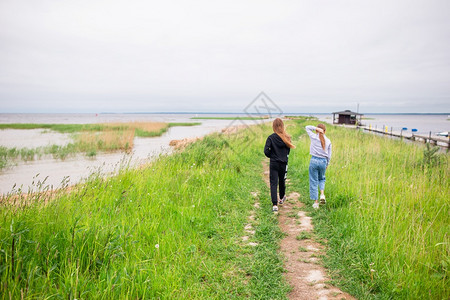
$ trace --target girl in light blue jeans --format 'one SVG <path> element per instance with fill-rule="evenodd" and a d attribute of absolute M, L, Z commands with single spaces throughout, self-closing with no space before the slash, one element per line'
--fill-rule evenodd
<path fill-rule="evenodd" d="M 325 135 L 326 128 L 324 124 L 319 124 L 317 127 L 309 125 L 305 127 L 311 141 L 310 150 L 311 157 L 309 169 L 310 195 L 310 199 L 314 201 L 313 207 L 317 209 L 319 208 L 318 195 L 318 189 L 320 189 L 320 204 L 325 204 L 326 203 L 324 191 L 325 185 L 325 173 L 331 158 L 332 151 L 331 142 Z"/>

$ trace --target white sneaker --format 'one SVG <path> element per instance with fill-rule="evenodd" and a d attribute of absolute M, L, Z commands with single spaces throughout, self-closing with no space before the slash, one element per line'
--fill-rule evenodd
<path fill-rule="evenodd" d="M 326 202 L 325 195 L 321 195 L 320 198 L 320 204 L 326 204 Z"/>
<path fill-rule="evenodd" d="M 274 212 L 278 212 L 278 207 L 275 205 L 274 204 L 272 211 Z"/>
<path fill-rule="evenodd" d="M 278 201 L 279 205 L 282 205 L 286 199 L 286 196 L 283 197 L 283 198 Z"/>
<path fill-rule="evenodd" d="M 318 209 L 319 207 L 319 203 L 316 203 L 316 201 L 313 205 L 314 210 L 315 209 Z"/>

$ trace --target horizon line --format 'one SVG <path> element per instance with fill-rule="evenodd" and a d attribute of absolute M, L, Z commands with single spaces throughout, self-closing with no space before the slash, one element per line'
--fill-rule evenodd
<path fill-rule="evenodd" d="M 200 112 L 178 111 L 160 111 L 158 112 L 0 112 L 0 114 L 228 114 L 251 115 L 258 115 L 256 114 L 250 114 L 243 112 Z M 450 112 L 438 112 L 440 113 L 432 112 L 369 112 L 360 114 L 367 115 L 379 115 L 377 114 L 386 115 L 450 115 Z M 301 115 L 324 114 L 333 114 L 333 112 L 284 112 L 280 114 L 271 114 L 274 115 L 285 115 L 292 114 Z M 261 113 L 260 115 L 271 115 Z"/>

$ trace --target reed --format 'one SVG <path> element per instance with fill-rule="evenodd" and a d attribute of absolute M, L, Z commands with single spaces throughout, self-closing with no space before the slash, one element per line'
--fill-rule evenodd
<path fill-rule="evenodd" d="M 158 122 L 126 122 L 128 123 L 120 122 L 114 123 L 106 123 L 102 124 L 102 131 L 113 131 L 117 132 L 134 130 L 134 135 L 141 137 L 150 137 L 159 136 L 166 132 L 170 126 L 168 123 Z"/>
<path fill-rule="evenodd" d="M 314 217 L 317 231 L 329 241 L 329 249 L 325 264 L 339 274 L 337 282 L 345 287 L 353 294 L 362 299 L 448 299 L 450 296 L 448 272 L 449 260 L 449 172 L 449 154 L 439 154 L 438 158 L 431 160 L 427 158 L 429 150 L 421 145 L 407 143 L 364 133 L 353 129 L 339 128 L 327 125 L 327 134 L 333 142 L 333 158 L 326 175 L 327 179 L 326 188 L 327 204 L 319 210 L 311 212 Z M 302 132 L 305 122 L 298 123 L 300 137 L 297 142 L 298 148 L 293 154 L 290 162 L 293 178 L 299 178 L 294 182 L 295 188 L 302 191 L 304 202 L 310 207 L 308 184 L 309 138 Z"/>
<path fill-rule="evenodd" d="M 23 148 L 19 149 L 15 148 L 9 148 L 2 146 L 0 146 L 0 170 L 8 166 L 9 163 L 14 160 L 19 159 L 23 160 L 24 161 L 29 161 L 34 160 L 37 155 L 39 156 L 41 153 L 42 148 Z"/>
<path fill-rule="evenodd" d="M 130 129 L 128 128 L 125 130 L 116 131 L 112 130 L 104 130 L 100 132 L 85 132 L 81 133 L 75 137 L 75 144 L 77 148 L 80 152 L 87 152 L 91 150 L 100 151 L 113 151 L 120 150 L 127 151 L 131 150 L 133 146 L 135 133 L 135 129 Z"/>

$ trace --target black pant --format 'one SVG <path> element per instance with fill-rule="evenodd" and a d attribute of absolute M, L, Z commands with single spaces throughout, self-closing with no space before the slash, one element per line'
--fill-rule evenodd
<path fill-rule="evenodd" d="M 276 206 L 278 201 L 277 198 L 277 185 L 279 182 L 279 191 L 280 199 L 282 199 L 285 195 L 285 182 L 287 171 L 287 163 L 286 163 L 271 161 L 270 164 L 270 188 L 272 204 Z"/>

